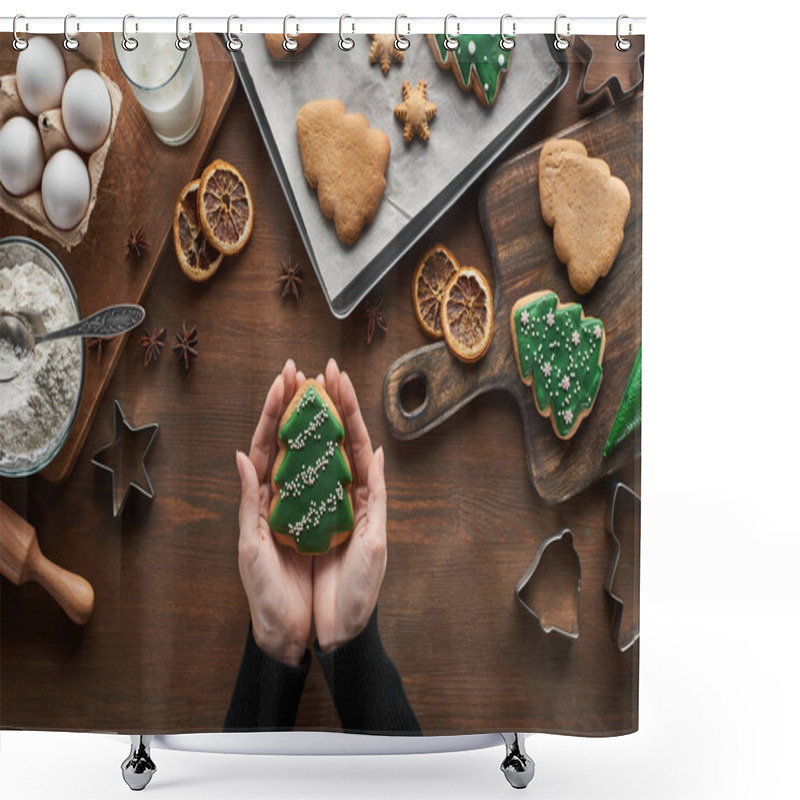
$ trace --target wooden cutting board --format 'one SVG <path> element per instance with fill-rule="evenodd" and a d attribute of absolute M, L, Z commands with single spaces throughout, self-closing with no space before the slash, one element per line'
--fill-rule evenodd
<path fill-rule="evenodd" d="M 570 288 L 565 267 L 555 257 L 551 230 L 543 221 L 539 205 L 538 166 L 541 144 L 516 156 L 496 169 L 485 182 L 480 199 L 481 220 L 494 266 L 495 331 L 489 351 L 479 363 L 468 367 L 454 358 L 442 341 L 405 354 L 388 369 L 384 384 L 384 407 L 391 430 L 399 439 L 413 439 L 431 430 L 477 396 L 494 389 L 509 391 L 520 407 L 530 478 L 539 495 L 547 502 L 562 502 L 630 461 L 641 450 L 638 431 L 604 459 L 602 453 L 641 341 L 641 304 L 642 94 L 628 101 L 559 134 L 583 142 L 590 156 L 602 157 L 631 192 L 631 211 L 626 224 L 624 241 L 610 274 L 600 280 L 589 294 L 581 297 Z M 519 379 L 510 327 L 510 309 L 521 296 L 544 289 L 555 290 L 562 302 L 581 302 L 586 315 L 602 319 L 607 337 L 603 366 L 604 374 L 594 409 L 571 439 L 563 442 L 554 435 L 550 421 L 537 413 L 531 389 Z M 421 403 L 411 410 L 402 407 L 404 388 L 413 381 L 422 382 Z"/>
<path fill-rule="evenodd" d="M 231 59 L 219 37 L 204 34 L 195 38 L 202 64 L 205 99 L 203 121 L 193 138 L 183 146 L 171 147 L 161 143 L 153 133 L 116 62 L 110 33 L 103 34 L 103 70 L 122 90 L 123 102 L 85 239 L 69 252 L 6 213 L 0 219 L 2 235 L 25 235 L 37 239 L 54 252 L 65 267 L 75 287 L 81 311 L 85 316 L 109 304 L 141 301 L 149 287 L 165 246 L 170 246 L 174 207 L 182 187 L 199 174 L 235 90 L 235 74 Z M 48 481 L 63 482 L 70 474 L 124 346 L 125 337 L 107 341 L 99 358 L 95 350 L 87 349 L 83 394 L 72 431 L 55 460 L 41 473 Z M 142 226 L 149 246 L 142 259 L 127 258 L 126 242 L 129 232 Z M 9 36 L 0 38 L 0 74 L 13 71 L 17 53 L 12 49 Z"/>

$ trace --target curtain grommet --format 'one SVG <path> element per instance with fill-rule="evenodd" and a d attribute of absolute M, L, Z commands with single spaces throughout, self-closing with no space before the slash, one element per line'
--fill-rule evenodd
<path fill-rule="evenodd" d="M 29 41 L 23 37 L 19 36 L 17 28 L 18 28 L 18 21 L 26 18 L 23 14 L 14 15 L 12 28 L 13 36 L 13 40 L 12 44 L 13 48 L 19 52 L 24 51 L 29 46 Z M 25 27 L 27 31 L 27 22 Z"/>
<path fill-rule="evenodd" d="M 229 16 L 227 21 L 226 44 L 227 49 L 232 52 L 241 50 L 243 45 L 242 40 L 236 35 L 232 33 L 231 27 L 232 21 L 240 18 L 236 15 Z M 240 24 L 240 32 L 242 27 Z"/>
<path fill-rule="evenodd" d="M 559 21 L 562 19 L 567 19 L 567 15 L 560 14 L 555 17 L 554 26 L 554 47 L 556 50 L 563 51 L 567 49 L 570 45 L 569 40 L 561 35 L 559 31 Z M 571 29 L 571 25 L 568 19 L 566 26 L 566 35 L 569 36 Z"/>
<path fill-rule="evenodd" d="M 408 49 L 411 43 L 407 36 L 401 35 L 399 31 L 399 23 L 401 19 L 407 19 L 406 15 L 402 14 L 397 16 L 396 15 L 394 28 L 395 34 L 395 40 L 394 45 L 395 49 L 402 52 Z M 410 33 L 410 24 L 406 22 L 407 28 L 407 33 Z"/>
<path fill-rule="evenodd" d="M 449 51 L 455 51 L 459 46 L 459 42 L 457 37 L 460 33 L 460 23 L 455 14 L 447 14 L 444 20 L 444 47 Z M 448 28 L 450 19 L 456 19 L 456 37 L 450 36 Z"/>
<path fill-rule="evenodd" d="M 69 33 L 69 21 L 76 18 L 76 14 L 67 14 L 64 19 L 64 36 L 63 47 L 69 51 L 75 51 L 79 46 L 79 41 Z M 76 32 L 80 30 L 79 23 L 76 23 Z"/>
<path fill-rule="evenodd" d="M 341 50 L 345 51 L 349 51 L 353 49 L 355 45 L 355 41 L 350 37 L 344 36 L 343 29 L 344 21 L 352 18 L 350 14 L 345 14 L 340 17 L 339 24 L 339 40 L 338 45 Z M 355 25 L 351 22 L 351 34 L 355 29 Z"/>
<path fill-rule="evenodd" d="M 176 36 L 175 45 L 178 50 L 184 52 L 190 48 L 192 44 L 191 39 L 181 33 L 180 26 L 182 20 L 188 18 L 188 14 L 179 14 L 176 19 Z M 191 23 L 189 23 L 189 32 L 191 32 Z"/>
<path fill-rule="evenodd" d="M 621 35 L 621 24 L 622 20 L 627 20 L 629 19 L 627 15 L 621 15 L 617 17 L 616 26 L 616 34 L 617 40 L 615 46 L 618 51 L 624 52 L 630 49 L 632 45 L 631 41 Z M 630 22 L 628 24 L 628 35 L 630 36 L 632 32 L 632 26 Z"/>
<path fill-rule="evenodd" d="M 510 36 L 505 33 L 504 28 L 505 21 L 512 18 L 512 14 L 503 14 L 500 19 L 500 40 L 499 44 L 502 49 L 508 51 L 512 50 L 515 45 L 515 41 L 513 37 L 516 35 L 516 23 L 512 21 L 512 32 Z"/>
<path fill-rule="evenodd" d="M 134 37 L 128 36 L 127 29 L 128 20 L 136 18 L 131 14 L 127 14 L 123 17 L 122 26 L 122 40 L 121 45 L 123 49 L 129 52 L 135 50 L 138 46 L 138 40 Z M 138 31 L 138 24 L 136 24 L 134 29 Z"/>

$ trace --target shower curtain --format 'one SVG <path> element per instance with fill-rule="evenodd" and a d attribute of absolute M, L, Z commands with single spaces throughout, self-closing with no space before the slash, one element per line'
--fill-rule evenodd
<path fill-rule="evenodd" d="M 116 33 L 76 34 L 77 48 L 64 48 L 62 36 L 29 36 L 24 50 L 0 35 L 0 310 L 36 333 L 36 315 L 47 332 L 114 305 L 141 306 L 146 316 L 125 334 L 113 312 L 84 337 L 38 343 L 30 353 L 0 335 L 0 495 L 2 727 L 138 733 L 300 730 L 436 735 L 520 730 L 595 736 L 626 734 L 638 728 L 641 363 L 643 37 L 571 36 L 562 49 L 552 35 L 382 34 L 309 34 L 290 27 L 281 35 L 145 34 L 130 26 Z"/>

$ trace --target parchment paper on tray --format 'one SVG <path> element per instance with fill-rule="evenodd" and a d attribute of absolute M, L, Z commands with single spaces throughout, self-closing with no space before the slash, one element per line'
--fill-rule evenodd
<path fill-rule="evenodd" d="M 495 104 L 488 109 L 470 92 L 462 91 L 452 71 L 439 68 L 425 36 L 413 36 L 402 62 L 393 62 L 387 76 L 368 60 L 370 36 L 355 36 L 355 48 L 346 52 L 337 47 L 338 36 L 323 35 L 302 53 L 275 62 L 268 54 L 262 35 L 248 35 L 234 60 L 314 268 L 335 316 L 346 317 L 380 279 L 470 185 L 567 82 L 567 60 L 550 45 L 551 37 L 540 35 L 517 36 L 509 70 L 504 77 Z M 364 229 L 356 243 L 348 248 L 337 239 L 332 220 L 323 217 L 315 191 L 305 181 L 296 134 L 296 115 L 307 101 L 338 97 L 350 112 L 361 113 L 388 136 L 392 147 L 385 194 L 374 220 Z M 428 83 L 428 98 L 439 110 L 432 122 L 430 141 L 403 142 L 403 126 L 394 116 L 394 107 L 402 101 L 402 80 L 416 85 L 423 77 Z"/>

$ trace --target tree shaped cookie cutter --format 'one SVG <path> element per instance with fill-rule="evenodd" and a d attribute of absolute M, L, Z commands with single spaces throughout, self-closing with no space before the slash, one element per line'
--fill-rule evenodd
<path fill-rule="evenodd" d="M 574 535 L 570 529 L 565 528 L 543 540 L 526 571 L 516 584 L 515 593 L 518 601 L 538 622 L 545 633 L 555 632 L 571 639 L 577 639 L 579 635 L 578 617 L 581 576 L 580 562 L 574 542 Z M 530 602 L 524 598 L 530 594 Z"/>
<path fill-rule="evenodd" d="M 151 448 L 159 429 L 158 423 L 152 423 L 137 427 L 132 426 L 128 421 L 118 400 L 115 399 L 113 433 L 112 440 L 95 452 L 91 460 L 93 464 L 101 469 L 111 473 L 112 479 L 112 511 L 115 518 L 122 512 L 132 488 L 150 500 L 154 499 L 155 493 L 145 466 L 145 459 Z M 133 448 L 126 447 L 126 441 L 129 446 L 133 442 Z"/>
<path fill-rule="evenodd" d="M 612 103 L 619 103 L 634 94 L 643 85 L 644 75 L 644 49 L 637 56 L 624 62 L 625 56 L 614 50 L 608 51 L 614 53 L 615 62 L 619 61 L 621 66 L 627 66 L 627 74 L 622 77 L 617 73 L 611 73 L 595 87 L 587 89 L 587 78 L 592 72 L 592 62 L 598 59 L 593 48 L 583 36 L 576 36 L 574 41 L 575 55 L 585 64 L 577 94 L 577 100 L 581 104 L 595 101 L 607 91 Z"/>
<path fill-rule="evenodd" d="M 640 527 L 641 499 L 635 492 L 623 483 L 616 483 L 612 488 L 606 524 L 607 529 L 612 541 L 612 550 L 604 585 L 606 591 L 614 602 L 614 629 L 615 642 L 620 652 L 626 652 L 639 638 L 639 597 L 638 570 L 640 546 Z"/>

